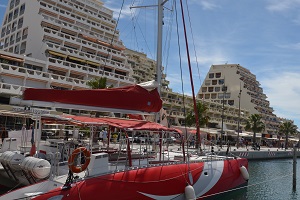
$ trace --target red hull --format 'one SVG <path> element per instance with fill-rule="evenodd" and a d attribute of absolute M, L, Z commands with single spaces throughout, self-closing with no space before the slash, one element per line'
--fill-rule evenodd
<path fill-rule="evenodd" d="M 201 199 L 201 197 L 213 195 L 247 184 L 240 171 L 241 166 L 248 168 L 248 161 L 245 159 L 231 159 L 233 160 L 214 161 L 198 162 L 187 164 L 173 164 L 148 167 L 125 171 L 89 178 L 72 184 L 71 188 L 63 190 L 60 188 L 53 190 L 34 199 L 38 200 L 47 199 L 59 195 L 65 196 L 61 199 L 70 199 L 74 200 L 79 199 L 92 199 L 96 197 L 103 199 L 122 199 L 126 200 L 139 199 L 185 199 L 185 194 L 184 194 L 187 183 L 191 184 L 194 188 L 197 199 Z M 189 170 L 192 175 L 192 180 L 189 179 Z"/>

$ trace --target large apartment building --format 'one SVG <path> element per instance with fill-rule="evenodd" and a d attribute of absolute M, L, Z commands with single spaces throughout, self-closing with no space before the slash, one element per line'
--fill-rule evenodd
<path fill-rule="evenodd" d="M 101 1 L 97 0 L 43 0 L 37 1 L 9 0 L 0 31 L 0 103 L 8 104 L 10 96 L 21 95 L 25 88 L 31 87 L 42 88 L 55 88 L 64 90 L 73 89 L 84 89 L 88 80 L 98 77 L 106 77 L 108 85 L 116 87 L 153 80 L 155 80 L 156 72 L 156 62 L 148 58 L 146 54 L 125 48 L 119 37 L 119 32 L 116 28 L 116 22 L 113 18 L 113 12 L 105 7 Z M 254 76 L 246 69 L 238 65 L 227 65 L 221 66 L 213 65 L 205 80 L 198 95 L 198 99 L 207 105 L 210 119 L 209 128 L 219 128 L 222 121 L 228 130 L 237 130 L 239 124 L 243 128 L 247 117 L 253 113 L 263 113 L 265 122 L 268 123 L 268 133 L 274 133 L 277 126 L 276 116 L 272 114 L 273 111 Z M 162 80 L 161 94 L 163 101 L 163 107 L 166 111 L 170 125 L 177 126 L 184 125 L 186 111 L 192 107 L 192 96 L 183 97 L 181 93 L 174 92 L 168 87 L 169 82 L 163 73 Z M 238 100 L 240 83 L 242 83 L 241 104 L 242 115 L 239 115 Z M 226 94 L 221 91 L 221 87 L 224 81 L 227 88 Z M 222 94 L 226 103 L 223 105 Z M 222 119 L 222 115 L 227 116 Z"/>
<path fill-rule="evenodd" d="M 211 128 L 221 129 L 222 119 L 222 110 L 224 110 L 223 115 L 227 117 L 223 121 L 223 127 L 227 128 L 225 131 L 229 130 L 238 131 L 239 121 L 241 129 L 245 128 L 245 123 L 247 119 L 251 114 L 249 109 L 242 107 L 241 109 L 242 115 L 239 115 L 239 108 L 237 104 L 236 105 L 228 104 L 224 105 L 224 109 L 221 101 L 210 101 L 210 99 L 204 99 L 201 97 L 197 99 L 207 106 L 207 114 L 210 118 L 209 123 L 206 127 Z M 166 112 L 169 124 L 173 126 L 181 126 L 185 125 L 185 117 L 187 113 L 186 111 L 193 109 L 193 101 L 192 96 L 184 96 L 168 87 L 169 83 L 166 79 L 167 78 L 164 73 L 162 76 L 162 84 L 161 97 L 163 101 L 163 107 Z M 141 82 L 152 80 L 155 78 L 156 68 L 156 62 L 148 58 L 146 54 L 132 50 L 126 49 L 125 53 L 128 57 L 128 61 L 132 66 L 134 73 L 134 78 Z"/>
<path fill-rule="evenodd" d="M 271 107 L 266 95 L 263 91 L 262 87 L 260 87 L 260 83 L 256 80 L 256 76 L 247 69 L 238 64 L 226 64 L 222 65 L 212 65 L 204 81 L 198 94 L 198 98 L 217 103 L 228 106 L 235 107 L 235 108 L 240 106 L 243 109 L 248 110 L 252 114 L 260 114 L 263 118 L 265 125 L 265 130 L 264 134 L 277 134 L 280 122 L 274 112 L 273 108 Z M 225 116 L 227 121 L 228 116 Z"/>
<path fill-rule="evenodd" d="M 107 77 L 107 84 L 116 87 L 123 86 L 135 83 L 131 66 L 127 63 L 127 58 L 124 52 L 125 47 L 119 38 L 119 32 L 116 28 L 116 22 L 113 18 L 113 12 L 103 6 L 103 3 L 97 0 L 43 0 L 37 1 L 15 0 L 9 0 L 2 24 L 0 42 L 0 49 L 8 53 L 1 52 L 2 57 L 15 57 L 15 63 L 10 59 L 11 63 L 2 64 L 2 69 L 0 73 L 2 82 L 14 88 L 27 87 L 48 88 L 71 89 L 80 89 L 87 88 L 86 83 L 89 80 L 96 77 Z"/>

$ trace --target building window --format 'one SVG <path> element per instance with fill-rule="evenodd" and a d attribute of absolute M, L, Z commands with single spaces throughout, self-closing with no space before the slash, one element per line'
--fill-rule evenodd
<path fill-rule="evenodd" d="M 209 73 L 209 78 L 214 78 L 214 73 Z"/>
<path fill-rule="evenodd" d="M 12 23 L 12 30 L 10 31 L 14 32 L 15 31 L 17 26 L 17 22 L 16 21 Z"/>
<path fill-rule="evenodd" d="M 19 53 L 19 45 L 16 45 L 14 51 L 14 53 Z"/>
<path fill-rule="evenodd" d="M 217 85 L 217 80 L 212 80 L 212 85 Z"/>
<path fill-rule="evenodd" d="M 198 97 L 199 99 L 203 99 L 203 94 L 199 94 Z"/>
<path fill-rule="evenodd" d="M 227 104 L 227 100 L 224 100 L 224 104 L 226 105 Z M 221 100 L 222 105 L 223 104 L 223 100 Z"/>
<path fill-rule="evenodd" d="M 18 15 L 18 11 L 19 12 L 18 8 L 14 10 L 14 17 L 15 19 Z"/>
<path fill-rule="evenodd" d="M 221 73 L 216 73 L 216 78 L 220 78 L 221 77 Z"/>
<path fill-rule="evenodd" d="M 10 25 L 7 26 L 6 34 L 9 34 L 11 29 Z"/>
<path fill-rule="evenodd" d="M 223 86 L 222 89 L 223 93 L 225 91 L 227 91 L 227 86 Z"/>
<path fill-rule="evenodd" d="M 23 34 L 22 39 L 26 39 L 28 34 L 28 28 L 27 28 L 23 29 L 23 31 L 22 36 Z"/>
<path fill-rule="evenodd" d="M 4 47 L 7 47 L 8 46 L 9 38 L 7 38 L 9 37 L 5 38 Z"/>
<path fill-rule="evenodd" d="M 209 86 L 210 84 L 210 80 L 206 80 L 205 83 L 206 86 Z"/>
<path fill-rule="evenodd" d="M 219 92 L 220 91 L 220 87 L 215 87 L 215 92 Z"/>
<path fill-rule="evenodd" d="M 25 4 L 22 4 L 20 8 L 20 15 L 22 15 L 24 13 L 25 9 Z"/>
<path fill-rule="evenodd" d="M 207 92 L 207 87 L 202 87 L 202 92 Z"/>
<path fill-rule="evenodd" d="M 18 6 L 20 2 L 20 0 L 16 0 L 15 2 L 15 6 Z"/>
<path fill-rule="evenodd" d="M 223 85 L 224 83 L 224 79 L 220 79 L 219 81 L 219 85 Z"/>
<path fill-rule="evenodd" d="M 17 31 L 16 38 L 16 42 L 19 42 L 21 39 L 21 31 L 19 31 L 18 33 Z"/>
<path fill-rule="evenodd" d="M 14 6 L 14 2 L 15 4 L 14 0 L 11 0 L 10 4 L 10 8 L 11 10 Z"/>
<path fill-rule="evenodd" d="M 23 42 L 21 45 L 20 50 L 20 54 L 24 54 L 26 49 L 26 42 Z"/>
<path fill-rule="evenodd" d="M 11 35 L 9 41 L 10 42 L 14 42 L 15 38 L 15 35 Z"/>
<path fill-rule="evenodd" d="M 23 24 L 23 17 L 19 19 L 18 22 L 18 28 L 21 28 Z"/>
<path fill-rule="evenodd" d="M 7 27 L 3 27 L 1 33 L 1 37 L 4 37 L 5 36 L 6 28 Z"/>
<path fill-rule="evenodd" d="M 228 99 L 231 97 L 231 93 L 225 93 L 225 98 Z"/>
<path fill-rule="evenodd" d="M 8 16 L 8 22 L 10 22 L 12 20 L 13 12 L 10 12 Z"/>
<path fill-rule="evenodd" d="M 213 87 L 209 87 L 208 90 L 208 92 L 213 92 L 214 87 L 213 89 Z"/>
<path fill-rule="evenodd" d="M 233 106 L 234 104 L 234 100 L 228 100 L 228 105 L 229 105 Z"/>

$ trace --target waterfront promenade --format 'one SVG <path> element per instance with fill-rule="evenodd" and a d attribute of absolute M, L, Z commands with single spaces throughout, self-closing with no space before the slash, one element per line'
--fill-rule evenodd
<path fill-rule="evenodd" d="M 276 159 L 293 158 L 293 148 L 284 149 L 275 147 L 271 147 L 261 146 L 259 150 L 254 150 L 251 146 L 245 147 L 239 147 L 238 150 L 235 146 L 231 146 L 227 153 L 227 146 L 225 145 L 221 148 L 217 145 L 213 146 L 214 153 L 217 155 L 224 156 L 227 154 L 229 156 L 235 156 L 239 157 L 246 158 L 249 160 L 255 160 Z M 163 148 L 166 154 L 167 149 L 170 152 L 176 153 L 176 151 L 179 155 L 181 151 L 181 148 L 179 144 L 172 144 L 167 148 L 164 145 Z M 204 154 L 207 153 L 211 153 L 211 146 L 205 145 L 203 149 Z M 134 149 L 132 150 L 137 150 L 142 148 L 143 145 L 135 144 L 134 144 L 130 147 Z M 191 153 L 195 151 L 197 149 L 193 148 L 189 148 L 188 151 L 185 148 L 185 152 L 189 152 Z M 299 148 L 297 148 L 296 154 L 300 159 L 300 153 Z M 111 144 L 112 149 L 113 148 L 117 148 L 118 144 Z M 153 144 L 151 147 L 153 148 Z M 158 146 L 157 149 L 158 151 Z"/>
<path fill-rule="evenodd" d="M 230 150 L 228 151 L 228 155 L 231 155 L 246 158 L 249 160 L 273 159 L 275 159 L 293 158 L 293 148 L 285 149 L 273 147 L 269 147 L 261 146 L 259 150 L 255 150 L 251 147 L 248 146 L 248 148 L 244 147 L 239 147 L 238 149 L 235 147 L 230 147 Z M 219 155 L 223 156 L 226 155 L 227 150 L 227 146 L 223 146 L 223 148 L 218 147 L 214 146 L 214 152 Z M 300 157 L 300 152 L 298 148 L 297 149 L 296 153 L 297 157 Z"/>

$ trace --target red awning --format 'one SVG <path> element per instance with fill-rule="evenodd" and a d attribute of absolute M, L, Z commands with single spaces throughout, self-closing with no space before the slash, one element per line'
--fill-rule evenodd
<path fill-rule="evenodd" d="M 101 107 L 115 109 L 132 110 L 136 111 L 149 112 L 157 112 L 161 109 L 162 105 L 162 101 L 156 88 L 150 91 L 138 85 L 135 85 L 118 88 L 101 89 L 87 90 L 65 90 L 45 89 L 29 88 L 24 91 L 23 96 L 23 100 L 28 100 L 46 102 L 53 102 L 65 104 L 79 105 L 84 106 Z"/>
<path fill-rule="evenodd" d="M 131 119 L 143 120 L 143 116 L 142 115 L 134 114 L 127 114 L 128 118 Z"/>
<path fill-rule="evenodd" d="M 153 122 L 141 120 L 137 120 L 118 118 L 110 118 L 106 117 L 100 118 L 95 118 L 84 116 L 65 115 L 61 116 L 69 119 L 71 123 L 91 124 L 100 125 L 106 125 L 118 128 L 124 129 L 141 130 L 162 131 L 171 131 L 180 132 L 179 130 L 168 128 L 160 124 Z"/>

